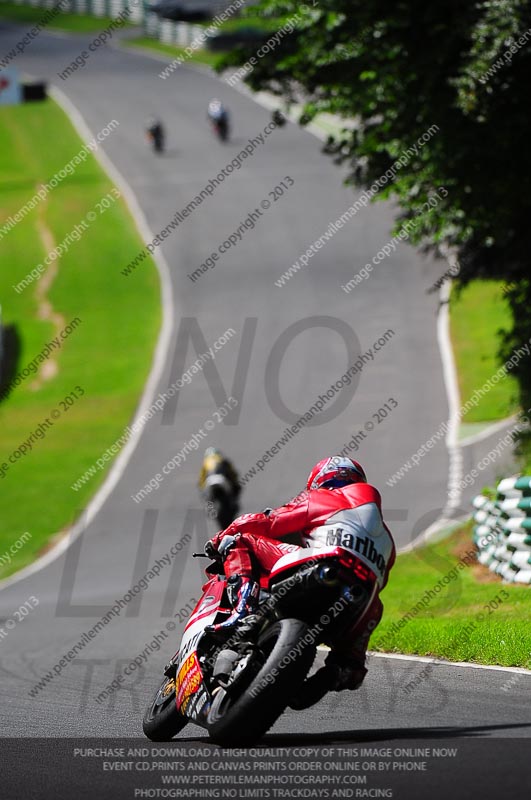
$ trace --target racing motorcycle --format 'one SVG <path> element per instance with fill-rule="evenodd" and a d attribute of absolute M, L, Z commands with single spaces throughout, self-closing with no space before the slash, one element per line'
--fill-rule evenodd
<path fill-rule="evenodd" d="M 217 118 L 211 118 L 211 122 L 212 128 L 217 137 L 223 142 L 225 142 L 228 140 L 230 131 L 228 118 L 226 114 L 224 114 Z"/>
<path fill-rule="evenodd" d="M 234 491 L 234 487 L 225 475 L 219 472 L 212 472 L 206 476 L 202 493 L 207 510 L 216 521 L 220 529 L 226 529 L 237 516 L 239 511 L 239 503 Z"/>
<path fill-rule="evenodd" d="M 205 627 L 225 621 L 231 612 L 226 579 L 221 561 L 215 560 L 207 568 L 203 592 L 186 625 L 180 647 L 164 670 L 164 679 L 143 716 L 144 734 L 153 741 L 169 741 L 190 722 L 205 728 L 213 742 L 226 747 L 255 742 L 273 725 L 294 698 L 304 693 L 304 681 L 312 666 L 318 645 L 332 640 L 353 624 L 368 606 L 381 583 L 387 555 L 385 542 L 375 546 L 369 538 L 348 530 L 348 525 L 328 524 L 320 529 L 319 546 L 297 549 L 280 558 L 269 575 L 261 579 L 258 612 L 224 634 L 206 632 Z"/>
<path fill-rule="evenodd" d="M 151 144 L 155 153 L 159 154 L 164 151 L 164 147 L 165 135 L 162 123 L 156 120 L 150 120 L 146 132 L 146 138 Z"/>

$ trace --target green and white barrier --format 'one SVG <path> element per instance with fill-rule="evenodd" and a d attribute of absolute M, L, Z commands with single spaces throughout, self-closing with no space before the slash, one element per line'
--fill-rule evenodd
<path fill-rule="evenodd" d="M 476 497 L 473 502 L 475 510 L 474 519 L 477 524 L 474 529 L 474 541 L 478 549 L 478 561 L 509 582 L 531 584 L 531 476 L 506 478 L 498 484 L 496 497 L 493 501 L 481 495 Z"/>
<path fill-rule="evenodd" d="M 159 40 L 163 43 L 174 45 L 181 47 L 187 47 L 196 41 L 200 42 L 205 32 L 205 28 L 201 26 L 184 22 L 177 22 L 160 18 L 154 13 L 150 12 L 146 12 L 144 22 L 144 31 L 146 35 Z"/>

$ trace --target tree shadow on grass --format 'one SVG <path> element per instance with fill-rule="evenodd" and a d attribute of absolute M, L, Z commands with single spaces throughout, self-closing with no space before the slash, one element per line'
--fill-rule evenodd
<path fill-rule="evenodd" d="M 15 325 L 8 325 L 0 329 L 1 340 L 0 338 L 0 403 L 6 399 L 15 388 L 13 382 L 17 375 L 19 364 L 21 348 L 19 335 Z"/>

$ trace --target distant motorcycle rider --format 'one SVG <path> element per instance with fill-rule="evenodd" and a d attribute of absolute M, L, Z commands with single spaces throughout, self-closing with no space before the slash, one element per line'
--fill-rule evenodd
<path fill-rule="evenodd" d="M 229 114 L 219 99 L 215 98 L 208 103 L 207 116 L 210 121 L 222 139 L 226 139 L 228 135 L 229 125 Z"/>
<path fill-rule="evenodd" d="M 161 121 L 153 117 L 148 119 L 146 127 L 146 135 L 148 139 L 153 145 L 155 152 L 161 152 L 164 148 L 164 129 Z"/>
<path fill-rule="evenodd" d="M 226 119 L 228 115 L 227 111 L 220 100 L 214 97 L 209 103 L 207 113 L 208 118 L 215 121 L 222 119 Z"/>
<path fill-rule="evenodd" d="M 350 459 L 336 456 L 320 460 L 312 470 L 307 481 L 306 490 L 285 505 L 264 513 L 243 515 L 205 544 L 206 555 L 222 559 L 234 610 L 225 622 L 210 627 L 208 631 L 218 636 L 233 630 L 235 625 L 246 624 L 257 609 L 261 576 L 268 575 L 281 557 L 300 548 L 296 545 L 277 541 L 297 533 L 306 546 L 323 546 L 327 543 L 319 538 L 321 528 L 341 522 L 347 530 L 354 531 L 356 544 L 361 543 L 358 555 L 379 577 L 370 602 L 362 616 L 335 641 L 329 643 L 332 648 L 324 667 L 304 683 L 304 693 L 289 704 L 294 708 L 303 708 L 316 702 L 314 695 L 322 696 L 327 690 L 358 689 L 366 675 L 365 660 L 369 639 L 381 618 L 384 609 L 378 593 L 384 588 L 395 559 L 395 546 L 390 532 L 382 518 L 380 493 L 367 480 L 362 465 Z M 378 541 L 379 560 L 379 570 L 371 561 L 376 552 L 374 541 Z"/>

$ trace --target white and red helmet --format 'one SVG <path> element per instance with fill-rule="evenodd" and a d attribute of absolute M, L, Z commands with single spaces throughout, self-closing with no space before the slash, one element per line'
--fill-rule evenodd
<path fill-rule="evenodd" d="M 351 459 L 339 456 L 334 456 L 323 459 L 316 464 L 309 475 L 307 483 L 307 489 L 310 490 L 324 488 L 336 488 L 358 482 L 366 482 L 366 476 L 364 471 L 359 463 Z"/>

